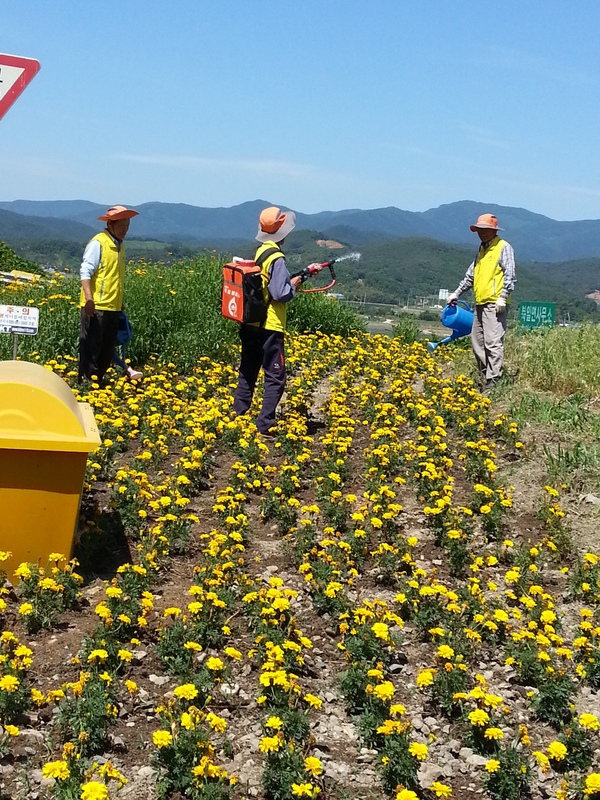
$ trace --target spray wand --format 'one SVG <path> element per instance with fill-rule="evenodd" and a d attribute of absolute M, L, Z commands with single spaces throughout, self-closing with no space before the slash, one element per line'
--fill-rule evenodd
<path fill-rule="evenodd" d="M 300 271 L 293 274 L 291 277 L 301 277 L 301 283 L 316 275 L 322 270 L 327 267 L 330 271 L 332 281 L 326 286 L 303 290 L 299 290 L 300 292 L 305 293 L 323 292 L 328 290 L 334 286 L 336 282 L 336 276 L 333 265 L 337 259 L 331 259 L 331 260 L 318 264 L 312 264 Z"/>

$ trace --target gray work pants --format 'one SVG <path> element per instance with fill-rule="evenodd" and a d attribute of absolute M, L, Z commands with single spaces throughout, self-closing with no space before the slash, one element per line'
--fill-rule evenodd
<path fill-rule="evenodd" d="M 503 341 L 506 329 L 506 322 L 507 312 L 497 315 L 495 308 L 495 303 L 489 303 L 482 305 L 476 305 L 471 336 L 472 348 L 477 361 L 481 382 L 498 380 L 502 376 L 503 356 Z"/>

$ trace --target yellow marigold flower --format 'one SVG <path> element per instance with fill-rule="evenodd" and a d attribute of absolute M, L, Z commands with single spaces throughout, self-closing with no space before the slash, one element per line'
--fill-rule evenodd
<path fill-rule="evenodd" d="M 81 790 L 81 800 L 110 800 L 107 788 L 103 783 L 93 781 L 82 785 Z"/>
<path fill-rule="evenodd" d="M 320 793 L 320 789 L 318 786 L 314 786 L 310 783 L 304 783 L 298 784 L 293 782 L 291 785 L 292 795 L 299 797 L 316 797 Z"/>
<path fill-rule="evenodd" d="M 107 651 L 104 649 L 96 649 L 91 651 L 87 658 L 88 662 L 92 663 L 96 662 L 103 663 L 107 660 L 109 656 Z"/>
<path fill-rule="evenodd" d="M 305 769 L 309 772 L 315 777 L 319 776 L 323 771 L 322 763 L 318 758 L 311 756 L 305 758 L 304 763 Z"/>
<path fill-rule="evenodd" d="M 419 761 L 425 760 L 428 754 L 428 749 L 427 745 L 416 742 L 412 742 L 409 746 L 409 753 Z"/>
<path fill-rule="evenodd" d="M 390 681 L 385 681 L 375 686 L 372 693 L 377 697 L 382 700 L 390 700 L 394 696 L 395 690 L 393 683 Z"/>
<path fill-rule="evenodd" d="M 588 713 L 582 713 L 579 718 L 579 724 L 583 727 L 589 730 L 598 731 L 600 727 L 599 719 L 594 714 Z"/>
<path fill-rule="evenodd" d="M 14 725 L 6 724 L 5 723 L 4 728 L 5 732 L 10 736 L 14 737 L 20 735 L 20 731 L 18 727 Z"/>
<path fill-rule="evenodd" d="M 376 637 L 386 641 L 389 639 L 389 629 L 388 625 L 382 622 L 377 622 L 372 625 L 371 629 Z"/>
<path fill-rule="evenodd" d="M 420 672 L 417 676 L 416 681 L 417 687 L 421 688 L 432 685 L 434 680 L 434 670 L 430 669 L 425 669 Z"/>
<path fill-rule="evenodd" d="M 546 754 L 541 751 L 533 751 L 532 755 L 536 760 L 540 768 L 545 772 L 549 769 L 549 760 Z"/>
<path fill-rule="evenodd" d="M 69 778 L 71 774 L 67 764 L 64 760 L 56 760 L 58 761 L 47 762 L 42 768 L 42 774 L 44 778 L 49 779 L 65 780 Z"/>
<path fill-rule="evenodd" d="M 227 721 L 223 718 L 211 712 L 206 715 L 205 719 L 208 724 L 211 728 L 219 733 L 224 733 L 227 727 Z"/>
<path fill-rule="evenodd" d="M 117 654 L 119 659 L 122 661 L 126 662 L 130 662 L 133 658 L 133 653 L 130 651 L 124 649 L 120 649 Z"/>
<path fill-rule="evenodd" d="M 435 793 L 437 797 L 449 797 L 452 795 L 452 791 L 450 787 L 440 782 L 436 781 L 431 784 L 429 788 Z"/>
<path fill-rule="evenodd" d="M 398 787 L 396 796 L 394 800 L 418 800 L 418 797 L 416 793 L 403 787 Z"/>
<path fill-rule="evenodd" d="M 21 604 L 19 608 L 18 613 L 23 616 L 28 616 L 34 613 L 34 608 L 32 604 L 27 602 Z"/>
<path fill-rule="evenodd" d="M 283 726 L 283 722 L 280 717 L 276 716 L 271 716 L 265 723 L 265 727 L 274 729 L 275 730 L 280 730 Z"/>
<path fill-rule="evenodd" d="M 198 691 L 194 684 L 189 683 L 176 687 L 174 691 L 174 695 L 178 698 L 182 699 L 191 700 L 195 699 L 198 695 Z"/>
<path fill-rule="evenodd" d="M 280 749 L 281 745 L 280 740 L 278 736 L 274 736 L 270 737 L 265 736 L 260 740 L 259 747 L 260 751 L 264 753 L 276 752 Z"/>
<path fill-rule="evenodd" d="M 556 761 L 563 761 L 567 754 L 567 747 L 561 742 L 555 741 L 548 744 L 547 751 L 550 758 Z"/>
<path fill-rule="evenodd" d="M 592 773 L 586 777 L 584 793 L 587 796 L 593 795 L 600 794 L 600 773 Z"/>
<path fill-rule="evenodd" d="M 11 693 L 17 690 L 20 684 L 20 682 L 17 677 L 10 675 L 4 675 L 0 680 L 0 690 L 5 691 Z"/>
<path fill-rule="evenodd" d="M 153 741 L 156 747 L 160 749 L 170 746 L 172 744 L 173 740 L 171 733 L 165 730 L 160 730 L 153 733 Z"/>
<path fill-rule="evenodd" d="M 225 669 L 225 665 L 221 659 L 216 657 L 209 657 L 205 663 L 207 668 L 212 671 L 220 671 Z"/>
<path fill-rule="evenodd" d="M 484 733 L 485 738 L 492 740 L 497 740 L 501 739 L 505 736 L 503 732 L 500 728 L 492 727 L 486 729 Z"/>
<path fill-rule="evenodd" d="M 308 693 L 309 694 L 304 695 L 304 700 L 312 707 L 319 710 L 322 706 L 322 700 L 316 696 L 312 694 Z"/>
<path fill-rule="evenodd" d="M 486 726 L 489 721 L 489 714 L 482 709 L 476 709 L 467 716 L 472 725 L 482 727 Z"/>
<path fill-rule="evenodd" d="M 14 573 L 15 575 L 23 580 L 28 580 L 32 575 L 31 569 L 27 563 L 21 563 Z"/>
<path fill-rule="evenodd" d="M 500 767 L 500 761 L 492 759 L 485 764 L 485 768 L 488 773 L 495 773 Z"/>

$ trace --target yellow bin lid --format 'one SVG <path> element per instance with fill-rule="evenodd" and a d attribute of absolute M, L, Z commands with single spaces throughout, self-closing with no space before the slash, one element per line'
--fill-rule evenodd
<path fill-rule="evenodd" d="M 23 361 L 0 361 L 0 449 L 39 450 L 43 451 L 88 452 L 96 450 L 101 443 L 93 412 L 89 404 L 77 402 L 69 386 L 56 374 L 37 364 Z"/>

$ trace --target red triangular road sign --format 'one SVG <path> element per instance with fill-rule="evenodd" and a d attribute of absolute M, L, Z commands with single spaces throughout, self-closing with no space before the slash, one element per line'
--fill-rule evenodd
<path fill-rule="evenodd" d="M 37 60 L 4 54 L 0 54 L 0 120 L 9 108 L 37 73 L 41 67 Z"/>

